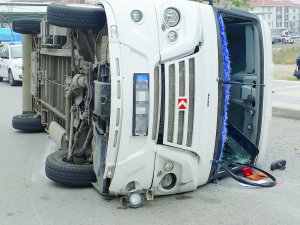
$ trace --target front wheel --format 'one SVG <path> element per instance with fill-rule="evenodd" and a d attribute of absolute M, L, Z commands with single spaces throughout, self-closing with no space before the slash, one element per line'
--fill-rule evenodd
<path fill-rule="evenodd" d="M 93 168 L 93 164 L 75 164 L 67 162 L 67 158 L 68 152 L 67 150 L 59 150 L 49 155 L 46 160 L 45 169 L 46 176 L 51 180 L 58 183 L 65 185 L 79 187 L 90 186 L 92 182 L 96 182 L 96 177 Z"/>
<path fill-rule="evenodd" d="M 16 86 L 17 85 L 17 81 L 15 81 L 11 70 L 8 71 L 8 76 L 9 82 L 11 86 Z"/>
<path fill-rule="evenodd" d="M 3 77 L 0 77 L 0 82 L 4 81 L 3 80 Z"/>

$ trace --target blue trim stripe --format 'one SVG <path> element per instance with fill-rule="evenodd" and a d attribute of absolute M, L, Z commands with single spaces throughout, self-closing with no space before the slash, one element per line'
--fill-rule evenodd
<path fill-rule="evenodd" d="M 222 47 L 223 58 L 224 74 L 224 80 L 226 81 L 230 81 L 230 70 L 231 72 L 229 53 L 227 45 L 227 39 L 224 22 L 222 16 L 223 15 L 218 15 L 218 20 L 219 24 L 220 32 Z M 228 107 L 230 95 L 230 84 L 225 84 L 224 106 L 223 110 L 222 127 L 221 143 L 218 156 L 218 160 L 221 160 L 223 155 L 224 145 L 226 141 L 227 137 L 227 129 L 228 111 Z M 220 167 L 219 163 L 216 170 L 219 171 Z"/>

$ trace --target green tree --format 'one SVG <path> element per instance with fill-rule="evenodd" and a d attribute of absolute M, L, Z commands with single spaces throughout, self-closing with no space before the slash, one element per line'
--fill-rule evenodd
<path fill-rule="evenodd" d="M 248 0 L 232 0 L 230 1 L 235 7 L 246 8 L 250 8 L 250 5 Z"/>

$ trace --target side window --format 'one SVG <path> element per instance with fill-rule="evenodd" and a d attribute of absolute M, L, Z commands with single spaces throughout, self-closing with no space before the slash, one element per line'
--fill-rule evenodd
<path fill-rule="evenodd" d="M 0 54 L 1 58 L 8 59 L 9 58 L 9 54 L 8 49 L 7 47 L 2 47 Z"/>
<path fill-rule="evenodd" d="M 4 47 L 1 47 L 0 52 L 0 56 L 2 59 L 3 51 Z"/>

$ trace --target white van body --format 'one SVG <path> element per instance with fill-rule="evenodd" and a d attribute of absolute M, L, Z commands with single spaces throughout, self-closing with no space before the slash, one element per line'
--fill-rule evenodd
<path fill-rule="evenodd" d="M 173 194 L 195 190 L 199 186 L 224 175 L 224 170 L 218 164 L 212 163 L 221 160 L 231 160 L 239 155 L 239 151 L 245 148 L 235 134 L 252 144 L 257 151 L 245 153 L 243 160 L 254 163 L 260 163 L 266 151 L 269 123 L 271 116 L 271 83 L 273 67 L 271 49 L 271 36 L 268 26 L 261 18 L 246 12 L 237 10 L 226 10 L 198 2 L 178 0 L 173 1 L 167 0 L 109 0 L 97 2 L 94 6 L 81 5 L 77 6 L 49 5 L 48 10 L 48 20 L 42 21 L 41 34 L 33 37 L 40 40 L 40 45 L 35 46 L 32 55 L 32 93 L 34 101 L 33 112 L 41 116 L 42 121 L 50 135 L 61 148 L 68 149 L 68 159 L 73 159 L 71 154 L 77 151 L 75 144 L 82 143 L 81 148 L 90 140 L 92 162 L 96 178 L 94 185 L 101 193 L 128 196 L 135 192 L 150 198 L 151 196 Z M 84 29 L 74 21 L 67 23 L 60 13 L 57 19 L 52 15 L 60 8 L 66 13 L 73 10 L 100 10 L 105 17 L 100 30 Z M 84 138 L 79 138 L 76 134 L 85 120 L 92 132 L 86 132 Z M 229 139 L 239 146 L 233 155 L 227 151 L 232 146 Z M 229 90 L 227 104 L 225 89 Z M 226 80 L 226 72 L 231 80 Z M 225 27 L 225 33 L 220 30 Z"/>

